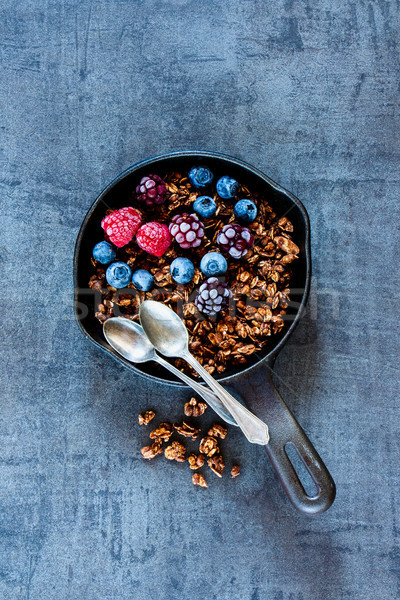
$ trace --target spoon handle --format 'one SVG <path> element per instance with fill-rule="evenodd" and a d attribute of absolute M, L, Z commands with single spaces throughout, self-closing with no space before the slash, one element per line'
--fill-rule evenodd
<path fill-rule="evenodd" d="M 154 358 L 154 361 L 160 364 L 195 390 L 220 417 L 228 423 L 236 426 L 238 425 L 236 421 L 218 397 L 210 390 L 204 387 L 188 376 L 180 371 L 160 356 L 156 354 Z"/>
<path fill-rule="evenodd" d="M 262 445 L 268 444 L 269 440 L 268 426 L 255 415 L 243 406 L 217 382 L 189 352 L 186 352 L 180 356 L 187 361 L 201 376 L 204 380 L 215 393 L 228 411 L 232 414 L 243 433 L 250 442 Z"/>

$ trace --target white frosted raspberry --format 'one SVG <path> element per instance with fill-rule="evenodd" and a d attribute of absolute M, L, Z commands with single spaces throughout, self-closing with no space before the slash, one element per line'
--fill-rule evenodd
<path fill-rule="evenodd" d="M 174 216 L 169 226 L 170 232 L 180 246 L 180 247 L 185 249 L 194 248 L 200 246 L 204 233 L 204 226 L 196 214 L 183 213 Z"/>

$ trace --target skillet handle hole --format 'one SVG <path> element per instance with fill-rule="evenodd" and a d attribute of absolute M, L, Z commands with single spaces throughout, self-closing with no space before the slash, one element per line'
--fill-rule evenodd
<path fill-rule="evenodd" d="M 287 442 L 284 447 L 285 452 L 297 475 L 303 487 L 306 494 L 309 498 L 314 498 L 318 496 L 320 491 L 299 452 L 297 448 L 293 442 Z"/>

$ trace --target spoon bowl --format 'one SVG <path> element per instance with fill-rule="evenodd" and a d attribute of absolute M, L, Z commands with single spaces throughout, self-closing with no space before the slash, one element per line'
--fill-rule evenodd
<path fill-rule="evenodd" d="M 104 334 L 109 344 L 118 352 L 128 360 L 137 363 L 141 363 L 153 360 L 156 360 L 156 354 L 153 346 L 139 324 L 124 318 L 113 317 L 107 320 L 104 324 L 103 328 Z"/>
<path fill-rule="evenodd" d="M 189 341 L 188 332 L 183 322 L 178 315 L 165 305 L 159 302 L 151 300 L 147 300 L 140 305 L 140 321 L 145 331 L 148 338 L 155 348 L 164 355 L 170 357 L 176 357 L 186 353 Z"/>

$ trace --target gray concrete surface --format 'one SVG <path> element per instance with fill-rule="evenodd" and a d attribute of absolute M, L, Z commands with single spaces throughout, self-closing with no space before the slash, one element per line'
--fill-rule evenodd
<path fill-rule="evenodd" d="M 2 345 L 0 546 L 0 597 L 9 600 L 217 599 L 222 600 L 394 600 L 400 596 L 399 495 L 399 175 L 399 5 L 395 0 L 330 2 L 154 0 L 41 0 L 3 0 L 0 9 L 1 193 Z M 226 453 L 240 461 L 243 475 L 235 481 L 216 478 L 208 490 L 193 489 L 186 469 L 161 460 L 145 464 L 138 453 L 147 436 L 135 423 L 138 410 L 152 406 L 162 415 L 177 416 L 188 393 L 175 393 L 134 376 L 90 345 L 77 328 L 72 311 L 72 255 L 76 234 L 88 206 L 107 182 L 136 161 L 166 151 L 192 148 L 222 151 L 251 162 L 303 199 L 311 217 L 314 278 L 310 310 L 276 364 L 276 378 L 280 389 L 332 472 L 337 484 L 337 499 L 330 511 L 312 520 L 296 513 L 287 502 L 261 449 L 244 443 L 236 431 L 226 442 Z M 241 389 L 252 394 L 263 388 L 262 368 Z"/>

